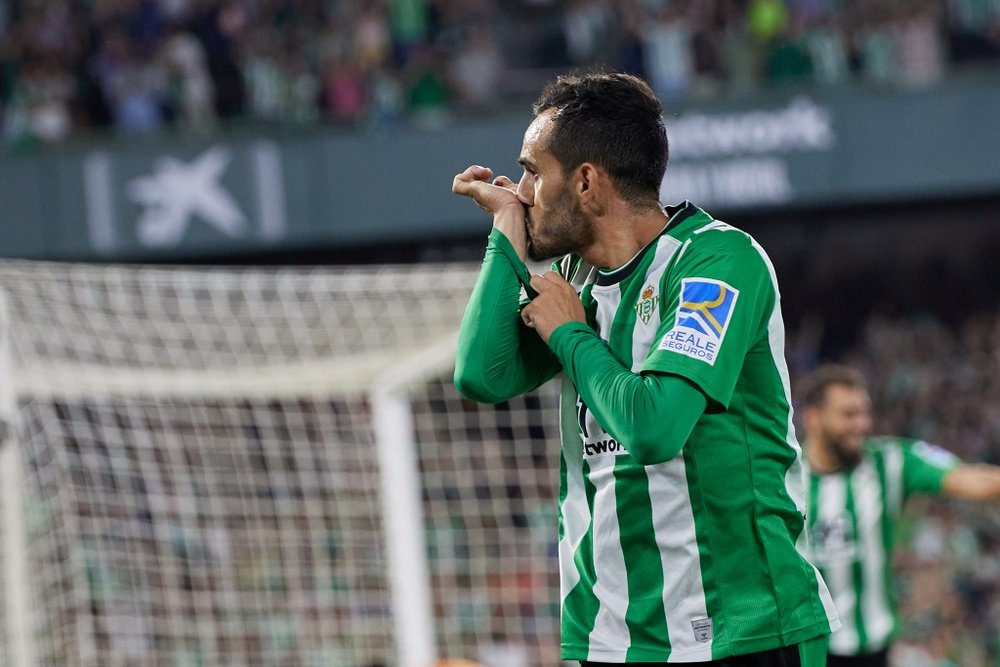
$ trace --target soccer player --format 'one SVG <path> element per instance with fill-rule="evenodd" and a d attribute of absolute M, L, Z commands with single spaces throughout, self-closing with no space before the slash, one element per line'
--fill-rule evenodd
<path fill-rule="evenodd" d="M 870 400 L 862 374 L 855 369 L 838 365 L 820 366 L 803 384 L 803 429 L 809 479 L 809 523 L 811 560 L 819 567 L 833 595 L 843 626 L 830 637 L 828 664 L 832 666 L 887 667 L 890 644 L 899 627 L 892 588 L 891 555 L 895 525 L 906 498 L 915 493 L 936 494 L 975 500 L 1000 500 L 1000 467 L 963 464 L 947 451 L 924 442 L 896 437 L 869 438 L 872 422 Z"/>
<path fill-rule="evenodd" d="M 475 165 L 454 177 L 453 192 L 468 196 L 494 217 L 486 255 L 461 328 L 455 378 L 459 390 L 474 401 L 498 402 L 533 389 L 562 372 L 559 552 L 560 556 L 562 656 L 590 667 L 623 663 L 811 667 L 825 664 L 825 637 L 837 622 L 828 591 L 814 567 L 795 548 L 806 522 L 800 450 L 793 432 L 778 291 L 770 260 L 754 239 L 687 202 L 664 208 L 658 194 L 669 154 L 661 104 L 643 80 L 617 72 L 561 76 L 542 90 L 519 152 L 523 173 L 518 183 Z M 562 258 L 544 275 L 529 276 L 524 258 Z"/>

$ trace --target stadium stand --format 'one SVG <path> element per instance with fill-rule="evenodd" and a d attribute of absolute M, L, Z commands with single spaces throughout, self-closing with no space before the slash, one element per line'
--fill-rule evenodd
<path fill-rule="evenodd" d="M 602 65 L 643 74 L 665 99 L 739 94 L 764 86 L 865 84 L 923 86 L 937 82 L 950 70 L 971 68 L 1000 60 L 1000 11 L 994 3 L 971 0 L 923 0 L 919 2 L 803 0 L 611 1 L 485 0 L 327 1 L 175 0 L 170 2 L 109 0 L 100 2 L 11 0 L 0 7 L 0 91 L 4 143 L 21 146 L 58 141 L 96 127 L 137 134 L 172 127 L 197 134 L 210 132 L 217 123 L 247 122 L 299 126 L 326 123 L 392 125 L 405 116 L 425 125 L 441 125 L 451 113 L 492 113 L 515 102 L 521 105 L 556 68 Z"/>

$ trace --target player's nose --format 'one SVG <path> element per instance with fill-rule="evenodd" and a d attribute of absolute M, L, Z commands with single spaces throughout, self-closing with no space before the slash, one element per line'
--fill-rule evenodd
<path fill-rule="evenodd" d="M 517 184 L 516 193 L 520 201 L 527 206 L 533 206 L 534 202 L 534 189 L 530 174 L 524 173 Z"/>

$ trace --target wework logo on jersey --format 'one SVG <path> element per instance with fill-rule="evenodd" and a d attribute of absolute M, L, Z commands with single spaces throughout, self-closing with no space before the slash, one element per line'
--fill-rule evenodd
<path fill-rule="evenodd" d="M 577 415 L 580 428 L 580 435 L 583 442 L 584 459 L 603 455 L 623 455 L 628 453 L 624 446 L 606 432 L 596 420 L 580 396 L 577 397 Z"/>
<path fill-rule="evenodd" d="M 613 438 L 608 437 L 606 439 L 584 442 L 584 456 L 587 458 L 605 454 L 620 455 L 629 454 L 624 446 Z"/>

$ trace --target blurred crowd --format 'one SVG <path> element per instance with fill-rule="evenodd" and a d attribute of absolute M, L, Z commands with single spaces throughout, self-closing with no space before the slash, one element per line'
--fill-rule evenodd
<path fill-rule="evenodd" d="M 945 447 L 966 460 L 1000 464 L 1000 313 L 971 314 L 957 323 L 946 323 L 932 314 L 913 314 L 901 316 L 870 315 L 864 323 L 854 344 L 839 354 L 839 361 L 858 367 L 868 377 L 875 413 L 875 433 L 919 438 Z M 808 320 L 791 337 L 789 351 L 793 382 L 816 363 L 822 327 Z"/>
<path fill-rule="evenodd" d="M 439 127 L 456 114 L 479 114 L 529 100 L 552 74 L 565 68 L 601 65 L 643 74 L 667 101 L 686 96 L 729 94 L 787 82 L 830 86 L 850 81 L 918 85 L 932 84 L 956 66 L 1000 61 L 1000 4 L 992 0 L 533 0 L 7 0 L 0 4 L 0 116 L 4 143 L 14 145 L 59 141 L 89 128 L 111 128 L 124 133 L 149 132 L 167 128 L 202 134 L 233 120 L 310 126 L 320 122 L 389 126 L 402 120 Z"/>

